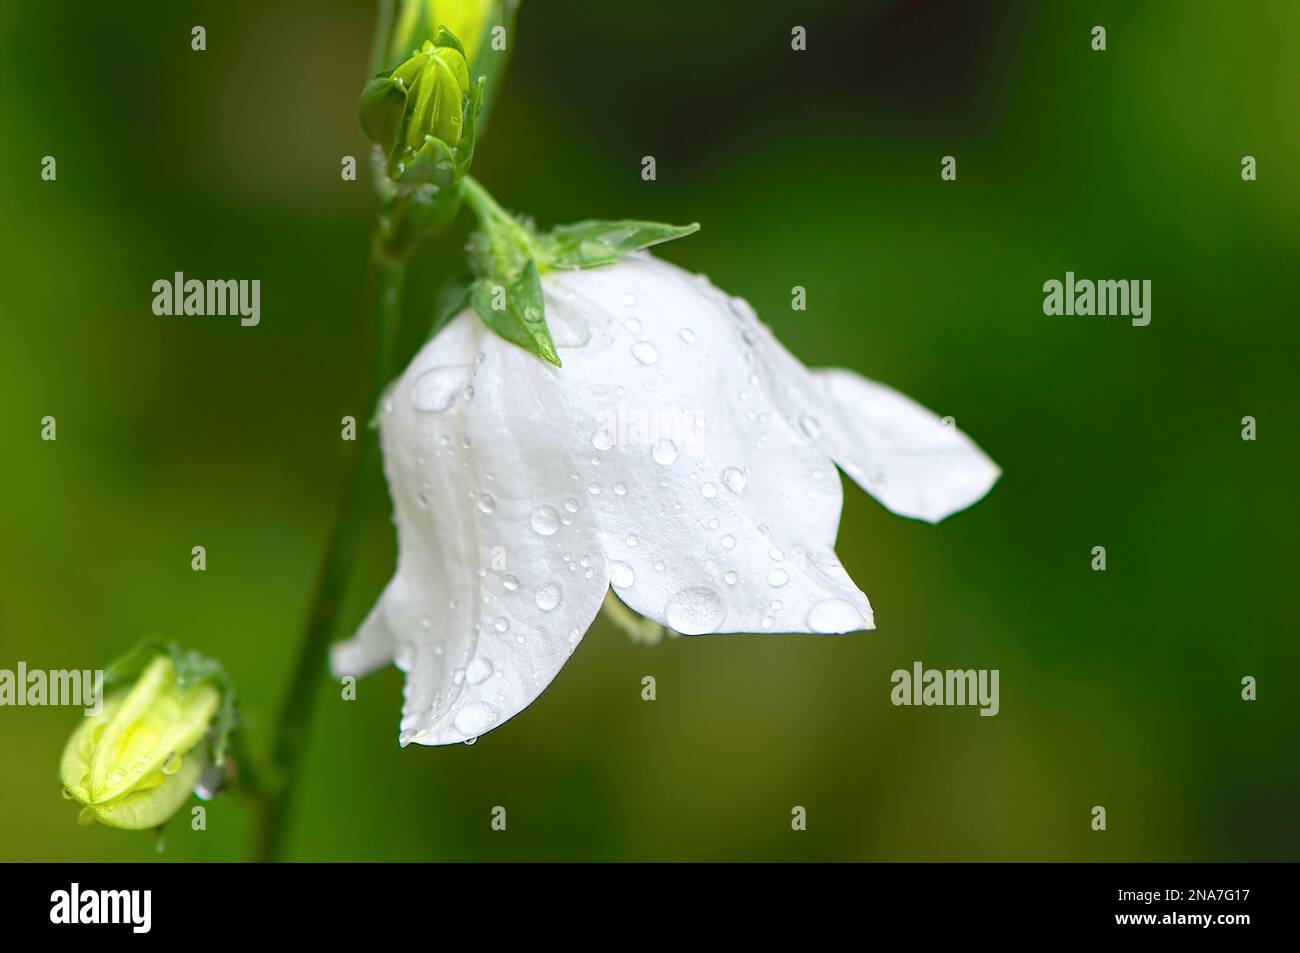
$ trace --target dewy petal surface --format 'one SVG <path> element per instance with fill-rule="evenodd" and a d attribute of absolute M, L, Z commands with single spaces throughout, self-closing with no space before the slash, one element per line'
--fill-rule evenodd
<path fill-rule="evenodd" d="M 833 548 L 842 502 L 842 487 L 831 459 L 793 428 L 772 402 L 770 388 L 750 346 L 726 305 L 704 291 L 707 281 L 646 255 L 631 255 L 612 267 L 549 276 L 547 310 L 563 326 L 584 327 L 590 341 L 575 353 L 564 353 L 562 425 L 570 429 L 569 442 L 585 446 L 588 458 L 580 472 L 609 562 L 614 593 L 633 610 L 685 634 L 748 632 L 840 632 L 872 628 L 871 605 L 843 570 Z"/>
<path fill-rule="evenodd" d="M 472 313 L 463 314 L 425 347 L 385 397 L 381 418 L 385 469 L 393 502 L 399 549 L 398 571 L 354 640 L 335 646 L 332 661 L 336 674 L 360 674 L 392 658 L 407 675 L 400 733 L 401 743 L 442 744 L 467 741 L 500 724 L 532 702 L 555 676 L 597 614 L 609 583 L 606 566 L 589 510 L 576 506 L 575 461 L 550 437 L 553 385 L 546 365 L 487 331 Z"/>
<path fill-rule="evenodd" d="M 744 300 L 710 289 L 720 299 L 728 299 L 746 337 L 752 340 L 759 364 L 766 369 L 777 393 L 775 399 L 790 423 L 831 458 L 863 489 L 896 514 L 933 523 L 970 506 L 987 494 L 1002 471 L 954 422 L 949 423 L 900 392 L 845 369 L 807 369 L 785 349 Z"/>
<path fill-rule="evenodd" d="M 935 523 L 985 497 L 1002 472 L 965 433 L 899 392 L 846 369 L 819 369 L 812 372 L 831 404 L 819 442 L 854 481 L 894 513 Z"/>
<path fill-rule="evenodd" d="M 398 571 L 355 638 L 333 650 L 335 672 L 358 674 L 394 659 L 407 675 L 401 742 L 439 744 L 469 740 L 517 713 L 546 688 L 591 623 L 608 589 L 640 614 L 685 634 L 744 632 L 843 632 L 873 628 L 872 607 L 833 554 L 843 495 L 834 460 L 896 512 L 934 519 L 983 495 L 997 471 L 969 441 L 946 428 L 933 415 L 889 389 L 845 372 L 810 373 L 777 342 L 741 299 L 730 298 L 704 280 L 641 252 L 608 267 L 544 275 L 547 321 L 564 365 L 557 369 L 489 332 L 471 311 L 461 313 L 423 349 L 386 397 L 381 416 L 384 455 L 400 549 Z M 951 472 L 972 454 L 993 470 L 964 475 Z"/>

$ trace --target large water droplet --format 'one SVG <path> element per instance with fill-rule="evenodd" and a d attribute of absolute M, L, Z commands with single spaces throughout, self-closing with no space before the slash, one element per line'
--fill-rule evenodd
<path fill-rule="evenodd" d="M 650 341 L 640 340 L 633 344 L 631 351 L 634 357 L 641 363 L 647 365 L 651 365 L 656 363 L 658 359 L 658 353 L 656 348 Z"/>
<path fill-rule="evenodd" d="M 446 411 L 453 403 L 457 395 L 467 383 L 473 371 L 473 365 L 450 365 L 429 370 L 420 375 L 411 391 L 411 400 L 414 407 L 420 411 L 438 413 Z"/>
<path fill-rule="evenodd" d="M 609 565 L 611 584 L 616 588 L 624 589 L 633 586 L 635 582 L 635 573 L 631 566 L 625 562 L 619 561 L 611 561 Z"/>
<path fill-rule="evenodd" d="M 676 461 L 678 456 L 678 451 L 676 446 L 671 440 L 665 439 L 661 439 L 654 444 L 651 448 L 652 456 L 656 463 L 666 466 L 670 465 Z"/>
<path fill-rule="evenodd" d="M 729 490 L 734 493 L 739 493 L 744 490 L 747 480 L 744 473 L 740 470 L 734 467 L 729 467 L 724 470 L 722 477 L 723 481 Z"/>
<path fill-rule="evenodd" d="M 552 611 L 561 603 L 561 590 L 559 586 L 554 584 L 547 584 L 537 590 L 535 596 L 536 603 L 539 608 L 544 611 Z"/>
<path fill-rule="evenodd" d="M 710 588 L 695 585 L 679 591 L 670 598 L 665 608 L 665 617 L 669 626 L 676 631 L 686 635 L 706 634 L 716 631 L 725 616 L 725 605 L 717 592 Z"/>
<path fill-rule="evenodd" d="M 479 735 L 493 726 L 497 721 L 499 715 L 496 709 L 484 703 L 474 702 L 462 707 L 454 716 L 453 723 L 456 730 L 462 734 L 473 737 Z"/>
<path fill-rule="evenodd" d="M 788 581 L 788 575 L 784 570 L 779 569 L 771 571 L 767 577 L 769 585 L 775 588 L 783 587 Z"/>
<path fill-rule="evenodd" d="M 542 505 L 534 510 L 529 521 L 534 531 L 543 536 L 549 536 L 555 534 L 560 528 L 560 518 L 558 512 L 551 505 Z"/>
<path fill-rule="evenodd" d="M 547 324 L 554 343 L 557 347 L 570 348 L 578 348 L 587 345 L 592 337 L 589 325 L 580 317 L 571 313 L 567 308 L 556 308 L 546 315 Z"/>
<path fill-rule="evenodd" d="M 493 669 L 491 662 L 481 657 L 474 657 L 467 665 L 465 671 L 465 680 L 471 685 L 478 685 L 492 675 Z"/>
<path fill-rule="evenodd" d="M 805 622 L 811 630 L 818 633 L 836 633 L 853 630 L 861 627 L 863 619 L 860 612 L 849 602 L 841 599 L 829 599 L 818 603 L 810 609 Z"/>

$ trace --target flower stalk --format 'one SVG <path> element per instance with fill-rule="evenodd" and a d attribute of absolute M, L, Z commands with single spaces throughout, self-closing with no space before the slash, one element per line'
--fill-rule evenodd
<path fill-rule="evenodd" d="M 381 470 L 377 430 L 366 425 L 349 453 L 333 523 L 317 575 L 312 603 L 293 673 L 277 719 L 256 850 L 257 860 L 270 861 L 281 859 L 287 834 L 287 821 L 300 779 L 299 765 L 306 745 L 318 689 L 326 670 L 327 649 L 337 626 L 339 612 L 355 557 L 368 501 L 374 494 Z M 363 407 L 374 408 L 392 372 L 401 320 L 401 307 L 409 250 L 387 244 L 381 228 L 372 243 L 368 296 L 371 318 L 366 337 L 372 344 L 362 383 Z"/>

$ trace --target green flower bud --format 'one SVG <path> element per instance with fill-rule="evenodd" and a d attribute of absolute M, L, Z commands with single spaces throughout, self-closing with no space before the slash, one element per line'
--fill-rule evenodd
<path fill-rule="evenodd" d="M 106 698 L 100 714 L 86 718 L 70 738 L 62 755 L 61 776 L 66 796 L 83 804 L 80 820 L 87 825 L 97 821 L 116 828 L 139 829 L 159 826 L 180 808 L 212 759 L 205 737 L 216 720 L 228 720 L 229 702 L 223 705 L 223 691 L 210 679 L 194 681 L 179 678 L 172 657 L 162 654 L 154 656 L 131 686 Z"/>
<path fill-rule="evenodd" d="M 407 185 L 431 185 L 440 190 L 447 188 L 468 171 L 473 153 L 475 121 L 483 93 L 482 83 L 472 84 L 465 52 L 455 35 L 441 28 L 435 41 L 426 41 L 419 51 L 392 70 L 375 77 L 364 87 L 358 112 L 363 130 L 385 153 L 387 177 L 395 183 Z"/>

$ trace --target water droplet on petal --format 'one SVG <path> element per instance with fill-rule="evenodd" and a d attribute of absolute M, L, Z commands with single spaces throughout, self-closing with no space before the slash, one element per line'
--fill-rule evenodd
<path fill-rule="evenodd" d="M 625 328 L 633 335 L 639 334 L 642 328 L 642 325 L 640 320 L 636 318 L 629 318 L 624 324 Z"/>
<path fill-rule="evenodd" d="M 733 571 L 729 571 L 724 574 L 724 581 L 729 585 L 735 585 L 738 580 L 737 574 Z"/>
<path fill-rule="evenodd" d="M 517 590 L 519 585 L 519 580 L 514 574 L 508 574 L 503 577 L 503 585 L 506 590 L 511 591 Z"/>
<path fill-rule="evenodd" d="M 614 437 L 607 428 L 602 427 L 593 434 L 592 439 L 592 446 L 599 451 L 604 452 L 610 450 L 614 445 Z"/>
<path fill-rule="evenodd" d="M 506 632 L 509 628 L 510 624 L 508 619 L 504 617 L 500 617 L 494 622 L 494 627 L 497 632 Z"/>
<path fill-rule="evenodd" d="M 652 446 L 652 456 L 656 463 L 666 466 L 670 465 L 676 461 L 678 457 L 678 451 L 676 446 L 671 440 L 665 439 L 661 439 Z"/>
<path fill-rule="evenodd" d="M 549 536 L 555 534 L 560 529 L 560 520 L 558 512 L 551 505 L 542 505 L 534 510 L 529 521 L 534 531 L 543 536 Z"/>
<path fill-rule="evenodd" d="M 633 344 L 631 351 L 634 357 L 641 363 L 647 365 L 651 365 L 656 363 L 658 359 L 658 353 L 656 348 L 650 341 L 640 340 Z"/>
<path fill-rule="evenodd" d="M 725 606 L 720 596 L 712 589 L 701 586 L 693 586 L 679 591 L 670 598 L 665 608 L 665 617 L 669 626 L 676 631 L 686 635 L 706 634 L 716 631 L 725 616 Z"/>
<path fill-rule="evenodd" d="M 631 566 L 621 561 L 611 561 L 609 568 L 611 583 L 615 588 L 625 589 L 635 585 L 635 573 Z"/>
<path fill-rule="evenodd" d="M 784 570 L 778 569 L 773 571 L 767 576 L 769 585 L 775 588 L 783 587 L 788 581 L 788 575 Z"/>
<path fill-rule="evenodd" d="M 552 611 L 561 603 L 561 590 L 559 586 L 554 584 L 547 584 L 538 589 L 535 595 L 536 604 L 542 611 Z"/>
<path fill-rule="evenodd" d="M 480 657 L 474 657 L 467 665 L 465 671 L 465 681 L 471 685 L 476 685 L 486 680 L 493 673 L 493 667 L 490 661 Z"/>
<path fill-rule="evenodd" d="M 458 392 L 465 386 L 471 375 L 473 369 L 472 365 L 450 365 L 429 370 L 420 375 L 411 390 L 411 402 L 416 409 L 425 412 L 439 413 L 447 410 L 453 403 Z"/>
<path fill-rule="evenodd" d="M 730 550 L 736 546 L 736 539 L 730 535 L 726 535 L 722 537 L 721 542 L 723 548 Z"/>
<path fill-rule="evenodd" d="M 829 599 L 818 603 L 810 609 L 806 619 L 807 627 L 816 633 L 837 633 L 861 628 L 863 622 L 861 614 L 849 601 L 838 599 Z"/>
<path fill-rule="evenodd" d="M 694 344 L 696 341 L 696 336 L 693 330 L 689 328 L 685 328 L 680 331 L 680 339 L 687 344 Z"/>
<path fill-rule="evenodd" d="M 736 493 L 742 492 L 746 486 L 747 480 L 743 472 L 735 467 L 730 467 L 724 470 L 722 478 L 724 483 L 731 492 Z"/>
<path fill-rule="evenodd" d="M 484 703 L 474 702 L 462 707 L 453 718 L 453 725 L 458 732 L 468 736 L 475 737 L 492 727 L 499 717 L 496 709 Z"/>
<path fill-rule="evenodd" d="M 577 499 L 573 497 L 570 497 L 565 500 L 565 509 L 571 513 L 576 513 L 580 507 Z"/>
<path fill-rule="evenodd" d="M 619 482 L 614 485 L 614 491 L 616 495 L 621 496 L 626 495 L 627 491 L 627 487 L 625 483 Z"/>
<path fill-rule="evenodd" d="M 486 514 L 490 514 L 494 512 L 496 507 L 496 501 L 492 494 L 484 492 L 480 495 L 477 501 L 479 510 Z"/>
<path fill-rule="evenodd" d="M 716 485 L 710 482 L 706 482 L 701 488 L 702 494 L 706 499 L 713 499 L 717 494 L 717 489 Z"/>
<path fill-rule="evenodd" d="M 799 423 L 802 430 L 809 439 L 815 440 L 819 437 L 821 430 L 820 424 L 816 418 L 808 414 L 801 415 Z"/>

